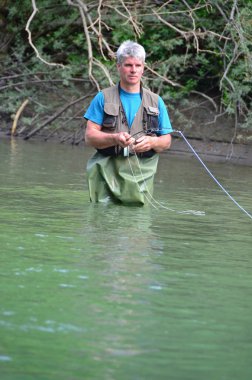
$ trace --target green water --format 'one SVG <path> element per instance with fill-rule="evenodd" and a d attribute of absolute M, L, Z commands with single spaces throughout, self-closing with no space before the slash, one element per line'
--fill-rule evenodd
<path fill-rule="evenodd" d="M 0 140 L 0 273 L 1 277 L 0 328 L 0 366 L 1 380 L 167 380 L 250 380 L 252 376 L 252 301 L 252 255 L 251 242 L 252 221 L 234 205 L 209 177 L 196 160 L 185 160 L 167 154 L 162 156 L 155 182 L 155 199 L 175 211 L 153 206 L 138 208 L 107 204 L 93 205 L 89 203 L 84 167 L 91 151 L 58 144 Z M 252 212 L 252 168 L 223 164 L 208 164 L 215 175 L 245 209 Z"/>

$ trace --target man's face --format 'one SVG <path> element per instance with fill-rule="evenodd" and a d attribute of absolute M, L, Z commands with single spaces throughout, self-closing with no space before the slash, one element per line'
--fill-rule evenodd
<path fill-rule="evenodd" d="M 142 61 L 136 58 L 132 57 L 127 57 L 122 63 L 117 65 L 118 71 L 120 75 L 121 83 L 122 85 L 133 86 L 139 84 L 144 70 L 144 65 Z"/>

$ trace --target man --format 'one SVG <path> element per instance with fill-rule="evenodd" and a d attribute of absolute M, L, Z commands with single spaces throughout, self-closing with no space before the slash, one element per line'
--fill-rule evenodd
<path fill-rule="evenodd" d="M 97 149 L 96 153 L 87 163 L 87 174 L 91 201 L 97 202 L 109 199 L 123 203 L 139 204 L 143 205 L 152 194 L 154 177 L 157 167 L 159 153 L 169 148 L 171 144 L 171 135 L 172 129 L 167 111 L 163 101 L 159 96 L 141 86 L 141 78 L 144 72 L 145 50 L 141 45 L 131 41 L 123 42 L 117 52 L 117 68 L 120 78 L 119 84 L 108 88 L 98 93 L 92 101 L 84 116 L 87 120 L 85 139 L 87 144 Z"/>

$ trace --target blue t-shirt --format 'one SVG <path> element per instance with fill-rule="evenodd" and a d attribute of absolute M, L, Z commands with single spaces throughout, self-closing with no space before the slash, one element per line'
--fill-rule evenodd
<path fill-rule="evenodd" d="M 141 102 L 141 93 L 129 93 L 120 88 L 120 97 L 126 116 L 129 128 L 131 126 L 135 116 L 140 106 Z M 83 117 L 99 125 L 103 125 L 104 111 L 104 96 L 102 92 L 99 92 L 93 99 Z M 164 102 L 160 96 L 158 99 L 159 117 L 158 115 L 159 130 L 159 134 L 162 135 L 167 134 L 172 132 L 172 128 L 168 114 Z"/>

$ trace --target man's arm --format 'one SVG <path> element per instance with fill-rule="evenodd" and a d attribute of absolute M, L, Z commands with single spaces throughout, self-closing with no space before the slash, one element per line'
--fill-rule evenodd
<path fill-rule="evenodd" d="M 122 147 L 126 147 L 133 143 L 136 140 L 130 136 L 127 132 L 111 133 L 106 133 L 102 131 L 101 130 L 101 126 L 89 120 L 88 119 L 85 135 L 85 140 L 87 144 L 93 147 L 100 149 L 107 148 L 113 146 L 118 145 Z"/>

